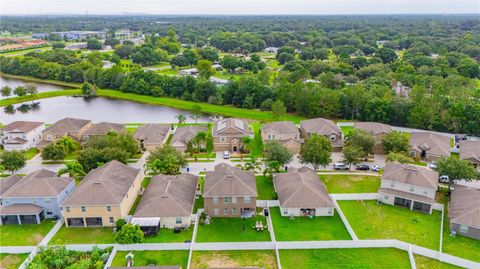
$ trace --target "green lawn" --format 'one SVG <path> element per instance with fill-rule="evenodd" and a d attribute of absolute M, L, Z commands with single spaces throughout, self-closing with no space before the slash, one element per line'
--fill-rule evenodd
<path fill-rule="evenodd" d="M 377 205 L 377 201 L 337 201 L 357 236 L 361 239 L 395 239 L 429 248 L 435 250 L 439 250 L 441 217 L 441 212 L 433 210 L 432 215 L 417 212 L 396 206 L 386 205 Z"/>
<path fill-rule="evenodd" d="M 290 219 L 290 217 L 282 217 L 279 208 L 270 208 L 271 215 L 276 239 L 278 241 L 299 241 L 322 240 L 350 240 L 351 238 L 341 219 L 337 213 L 333 216 L 317 217 L 313 218 L 301 217 L 295 217 L 294 219 Z"/>
<path fill-rule="evenodd" d="M 72 90 L 74 89 L 70 90 L 61 90 L 46 92 L 42 92 L 32 95 L 21 97 L 13 97 L 0 100 L 0 106 L 6 106 L 25 102 L 39 99 L 50 98 L 54 97 L 63 96 L 80 95 L 82 91 L 78 90 Z"/>
<path fill-rule="evenodd" d="M 254 135 L 253 142 L 253 147 L 250 153 L 251 156 L 260 157 L 262 157 L 263 153 L 263 143 L 260 132 L 261 126 L 261 124 L 259 123 L 253 123 L 251 124 L 253 131 Z"/>
<path fill-rule="evenodd" d="M 25 153 L 27 160 L 30 160 L 38 154 L 39 152 L 37 148 L 31 148 L 27 150 L 26 149 Z"/>
<path fill-rule="evenodd" d="M 134 257 L 134 265 L 137 266 L 158 265 L 156 266 L 180 265 L 182 269 L 188 268 L 187 267 L 189 252 L 187 251 L 177 250 L 179 251 L 133 251 Z M 118 251 L 113 259 L 112 266 L 126 266 L 126 261 L 125 256 L 129 253 L 124 251 Z"/>
<path fill-rule="evenodd" d="M 110 244 L 115 242 L 113 233 L 111 227 L 77 227 L 67 228 L 64 225 L 55 235 L 49 243 L 51 245 L 79 244 Z"/>
<path fill-rule="evenodd" d="M 329 193 L 376 193 L 380 186 L 380 176 L 350 175 L 320 175 L 321 180 L 325 183 Z"/>
<path fill-rule="evenodd" d="M 0 226 L 0 246 L 33 246 L 38 244 L 48 233 L 52 229 L 55 224 L 52 220 L 44 220 L 41 224 L 13 225 L 4 225 Z"/>
<path fill-rule="evenodd" d="M 414 256 L 414 257 L 417 269 L 433 269 L 431 268 L 440 269 L 457 269 L 462 268 L 453 265 L 441 262 L 437 260 L 431 259 L 423 256 L 417 255 Z"/>
<path fill-rule="evenodd" d="M 29 254 L 28 253 L 14 254 L 10 254 L 0 253 L 0 268 L 9 269 L 14 269 L 18 268 L 23 261 L 27 258 Z"/>
<path fill-rule="evenodd" d="M 257 197 L 258 200 L 272 200 L 274 197 L 275 192 L 274 188 L 273 181 L 269 176 L 256 176 L 256 184 L 258 196 Z"/>
<path fill-rule="evenodd" d="M 204 200 L 202 196 L 201 196 L 195 199 L 194 207 L 193 212 L 194 213 L 196 213 L 197 212 L 199 208 L 204 208 Z M 204 174 L 200 174 L 198 183 L 199 187 L 203 194 L 203 187 L 205 183 L 205 176 Z"/>
<path fill-rule="evenodd" d="M 246 219 L 236 218 L 219 218 L 215 217 L 211 218 L 211 223 L 208 225 L 199 225 L 196 240 L 198 242 L 234 242 L 257 241 L 270 241 L 270 236 L 268 230 L 257 231 L 251 227 L 255 226 L 256 221 L 261 221 L 265 227 L 267 224 L 265 217 L 256 215 L 255 217 Z"/>
<path fill-rule="evenodd" d="M 253 268 L 276 269 L 277 267 L 275 252 L 272 250 L 257 250 L 253 251 L 235 250 L 228 251 L 193 251 L 190 268 Z"/>
<path fill-rule="evenodd" d="M 137 207 L 143 196 L 144 195 L 138 195 L 135 201 L 130 210 L 129 215 L 133 215 L 135 212 Z M 151 177 L 147 176 L 149 177 L 145 177 L 142 182 L 142 186 L 143 188 L 147 188 L 150 182 L 151 178 Z"/>
<path fill-rule="evenodd" d="M 0 72 L 0 76 L 3 77 L 11 79 L 15 79 L 22 80 L 28 82 L 34 82 L 50 84 L 59 86 L 63 86 L 67 88 L 80 88 L 82 85 L 82 83 L 64 82 L 65 81 L 41 79 L 29 76 L 25 76 L 8 74 Z"/>
<path fill-rule="evenodd" d="M 187 240 L 192 240 L 193 232 L 193 226 L 179 233 L 175 233 L 174 234 L 173 229 L 160 229 L 158 234 L 155 236 L 149 236 L 145 237 L 145 243 L 182 243 L 186 241 Z"/>
<path fill-rule="evenodd" d="M 280 259 L 283 268 L 307 269 L 314 268 L 343 269 L 347 268 L 354 269 L 401 269 L 410 268 L 410 262 L 407 252 L 401 250 L 390 248 L 363 248 L 361 249 L 326 249 L 304 250 L 279 250 Z"/>
<path fill-rule="evenodd" d="M 343 134 L 345 135 L 343 136 L 346 136 L 350 134 L 355 129 L 354 126 L 341 126 L 340 129 L 341 129 Z"/>

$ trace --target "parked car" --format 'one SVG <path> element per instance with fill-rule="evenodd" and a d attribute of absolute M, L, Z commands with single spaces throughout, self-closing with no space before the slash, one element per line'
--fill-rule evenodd
<path fill-rule="evenodd" d="M 370 170 L 370 166 L 366 164 L 359 164 L 355 166 L 356 170 L 361 170 L 366 171 Z"/>
<path fill-rule="evenodd" d="M 428 167 L 434 170 L 438 168 L 436 167 L 438 167 L 436 162 L 432 162 L 428 164 Z"/>
<path fill-rule="evenodd" d="M 371 171 L 378 172 L 383 169 L 383 166 L 379 165 L 373 165 L 371 169 Z"/>
<path fill-rule="evenodd" d="M 439 181 L 440 183 L 444 183 L 448 184 L 449 183 L 449 179 L 448 175 L 441 175 L 443 176 L 439 176 Z"/>
<path fill-rule="evenodd" d="M 229 151 L 224 151 L 223 154 L 223 159 L 229 159 L 230 158 L 230 154 Z"/>
<path fill-rule="evenodd" d="M 334 163 L 333 168 L 335 170 L 349 170 L 349 168 L 346 164 L 342 163 Z"/>

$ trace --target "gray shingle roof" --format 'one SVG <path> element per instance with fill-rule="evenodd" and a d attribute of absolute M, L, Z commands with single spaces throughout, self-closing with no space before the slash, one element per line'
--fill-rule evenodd
<path fill-rule="evenodd" d="M 385 167 L 384 171 L 382 175 L 382 179 L 386 179 L 394 181 L 413 185 L 423 187 L 437 189 L 438 187 L 438 172 L 432 170 L 428 168 L 410 164 L 403 164 L 396 162 L 389 162 Z"/>
<path fill-rule="evenodd" d="M 182 126 L 177 128 L 174 134 L 170 143 L 173 146 L 186 146 L 187 143 L 196 136 L 198 132 L 202 131 L 204 132 L 208 132 L 208 128 L 204 126 L 188 125 L 190 126 Z"/>
<path fill-rule="evenodd" d="M 320 179 L 315 171 L 307 167 L 303 167 L 299 169 L 290 168 L 287 173 L 279 173 L 274 175 L 274 184 L 279 200 L 281 207 L 288 208 L 311 208 L 334 207 L 333 202 L 328 193 L 324 184 Z"/>
<path fill-rule="evenodd" d="M 0 181 L 0 196 L 7 191 L 19 181 L 23 177 L 16 175 L 12 175 L 7 177 L 6 177 L 1 180 Z"/>
<path fill-rule="evenodd" d="M 448 212 L 451 223 L 452 222 L 463 225 L 466 225 L 480 229 L 480 189 L 473 188 L 459 185 L 455 185 L 454 190 L 451 195 L 451 199 L 449 204 L 449 208 Z"/>
<path fill-rule="evenodd" d="M 24 121 L 15 121 L 3 127 L 1 130 L 5 132 L 20 132 L 27 133 L 40 126 L 45 123 L 41 122 L 25 121 Z"/>
<path fill-rule="evenodd" d="M 36 214 L 40 213 L 43 209 L 43 207 L 33 204 L 13 204 L 11 205 L 5 206 L 1 206 L 0 209 L 0 215 L 27 215 Z"/>
<path fill-rule="evenodd" d="M 162 124 L 146 124 L 137 128 L 137 129 L 134 134 L 134 137 L 138 140 L 143 140 L 144 145 L 145 144 L 159 144 L 163 142 L 170 129 L 170 125 Z"/>
<path fill-rule="evenodd" d="M 20 180 L 1 195 L 2 198 L 22 197 L 26 197 L 30 198 L 35 197 L 55 197 L 62 193 L 68 185 L 74 182 L 74 178 L 68 177 L 57 177 L 55 173 L 51 171 L 45 169 L 41 169 L 31 173 L 27 175 Z"/>
<path fill-rule="evenodd" d="M 260 132 L 265 133 L 274 132 L 278 134 L 297 135 L 299 136 L 299 131 L 297 127 L 293 122 L 285 121 L 281 121 L 279 122 L 275 122 L 263 125 Z"/>
<path fill-rule="evenodd" d="M 65 118 L 55 122 L 55 123 L 44 130 L 45 134 L 47 132 L 52 133 L 58 135 L 65 135 L 69 133 L 76 132 L 77 132 L 91 122 L 90 121 L 90 120 L 79 119 L 73 118 Z"/>
<path fill-rule="evenodd" d="M 185 173 L 184 174 L 172 176 L 164 175 L 157 175 L 151 178 L 150 184 L 148 185 L 136 210 L 134 217 L 186 217 L 191 216 L 193 209 L 197 186 L 198 178 L 199 177 L 191 174 Z"/>
<path fill-rule="evenodd" d="M 246 171 L 239 168 L 230 166 L 224 163 L 221 163 L 216 165 L 214 171 L 208 171 L 206 174 L 203 198 L 204 197 L 212 197 L 235 196 L 239 197 L 244 196 L 257 197 L 256 181 L 255 174 L 251 171 Z"/>
<path fill-rule="evenodd" d="M 80 183 L 72 194 L 64 201 L 63 205 L 119 205 L 126 195 L 140 172 L 140 169 L 136 169 L 115 160 L 104 165 L 89 172 L 85 178 Z"/>
<path fill-rule="evenodd" d="M 411 132 L 410 135 L 410 147 L 418 151 L 422 151 L 424 150 L 429 152 L 427 153 L 441 156 L 450 156 L 450 137 L 430 132 Z"/>
<path fill-rule="evenodd" d="M 99 122 L 101 123 L 96 123 L 91 125 L 83 134 L 84 135 L 104 135 L 111 131 L 119 132 L 123 132 L 126 131 L 126 130 L 123 124 L 114 123 L 106 122 Z"/>
<path fill-rule="evenodd" d="M 240 136 L 247 136 L 249 135 L 249 131 L 248 124 L 246 121 L 240 119 L 232 118 L 227 118 L 220 120 L 216 121 L 212 131 L 213 131 L 213 136 L 235 136 L 233 137 Z"/>
<path fill-rule="evenodd" d="M 357 122 L 354 124 L 355 128 L 360 129 L 365 131 L 370 132 L 374 135 L 380 134 L 384 133 L 383 134 L 391 132 L 391 126 L 386 124 L 374 122 Z"/>
<path fill-rule="evenodd" d="M 316 133 L 320 135 L 324 135 L 324 136 L 333 134 L 342 136 L 341 135 L 342 133 L 340 128 L 332 121 L 327 119 L 321 118 L 314 118 L 316 119 L 312 119 L 301 121 L 301 127 L 308 133 Z"/>
<path fill-rule="evenodd" d="M 459 142 L 459 158 L 462 159 L 468 159 L 480 163 L 480 141 L 475 141 L 467 140 L 465 141 L 463 140 Z"/>

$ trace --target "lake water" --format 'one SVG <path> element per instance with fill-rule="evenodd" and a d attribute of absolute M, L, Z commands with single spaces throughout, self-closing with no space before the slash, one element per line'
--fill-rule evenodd
<path fill-rule="evenodd" d="M 182 113 L 186 116 L 188 122 L 195 122 L 189 115 L 190 112 L 163 106 L 158 106 L 145 104 L 122 100 L 99 97 L 86 98 L 80 97 L 69 97 L 64 96 L 37 100 L 33 102 L 28 102 L 21 104 L 17 104 L 13 106 L 13 111 L 7 107 L 0 107 L 0 122 L 7 124 L 13 121 L 22 120 L 40 121 L 48 123 L 52 123 L 66 117 L 71 117 L 91 120 L 94 122 L 99 122 L 104 121 L 120 123 L 173 123 L 178 121 L 175 117 Z M 11 87 L 22 85 L 23 81 L 2 78 L 2 85 L 8 85 Z M 61 87 L 45 84 L 41 84 L 43 91 L 60 89 Z M 202 117 L 197 122 L 209 122 L 210 118 L 206 117 Z"/>
<path fill-rule="evenodd" d="M 0 77 L 0 87 L 6 86 L 10 86 L 13 89 L 19 86 L 24 86 L 27 84 L 32 84 L 37 86 L 38 93 L 39 92 L 45 92 L 66 89 L 66 87 L 59 86 L 55 85 L 38 83 L 33 83 L 15 79 L 10 79 L 2 77 Z M 2 99 L 6 97 L 4 97 L 0 95 L 0 99 Z M 13 92 L 12 95 L 13 97 Z"/>

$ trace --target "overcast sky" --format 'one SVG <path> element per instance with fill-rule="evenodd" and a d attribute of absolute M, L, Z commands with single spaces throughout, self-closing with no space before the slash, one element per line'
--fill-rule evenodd
<path fill-rule="evenodd" d="M 446 14 L 459 13 L 480 14 L 480 0 L 367 0 L 255 0 L 115 0 L 0 0 L 0 15 L 24 14 L 31 15 L 58 14 L 99 14 L 129 14 L 136 13 L 169 15 L 178 14 L 230 15 L 279 14 Z"/>

